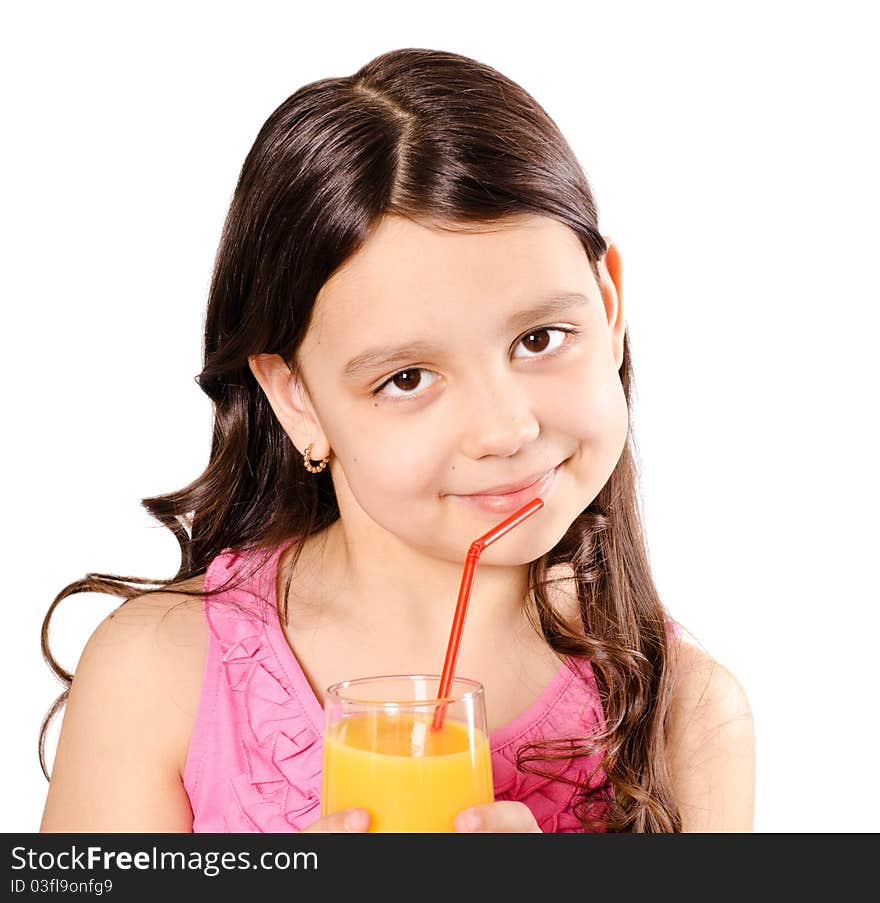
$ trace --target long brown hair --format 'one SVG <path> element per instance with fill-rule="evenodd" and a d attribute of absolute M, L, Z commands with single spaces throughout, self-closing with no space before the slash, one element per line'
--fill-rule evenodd
<path fill-rule="evenodd" d="M 85 591 L 110 593 L 125 599 L 160 591 L 199 595 L 174 585 L 199 576 L 222 550 L 269 550 L 297 536 L 287 587 L 306 538 L 340 518 L 329 470 L 312 475 L 275 416 L 247 363 L 250 354 L 277 353 L 298 373 L 297 354 L 321 286 L 360 248 L 384 215 L 399 215 L 452 227 L 496 223 L 524 213 L 554 218 L 577 233 L 596 279 L 607 246 L 598 228 L 596 208 L 589 183 L 571 148 L 547 113 L 525 90 L 486 64 L 448 52 L 409 48 L 383 53 L 351 76 L 322 79 L 303 86 L 268 116 L 243 164 L 216 254 L 205 321 L 203 369 L 195 379 L 213 403 L 213 435 L 209 464 L 199 477 L 178 492 L 142 499 L 145 509 L 174 533 L 182 550 L 179 571 L 168 581 L 90 573 L 61 590 L 45 615 L 41 640 L 44 659 L 67 687 L 47 713 L 40 730 L 38 757 L 48 780 L 44 754 L 46 727 L 67 698 L 72 678 L 52 657 L 47 636 L 51 614 L 63 597 Z M 665 832 L 682 830 L 666 767 L 665 741 L 672 686 L 666 615 L 652 578 L 639 512 L 633 430 L 611 476 L 594 501 L 580 513 L 556 547 L 529 566 L 535 606 L 530 616 L 557 654 L 589 658 L 604 705 L 605 730 L 587 738 L 562 738 L 520 749 L 518 768 L 556 776 L 553 761 L 597 753 L 612 789 L 580 787 L 574 808 L 586 830 Z M 555 613 L 547 588 L 574 575 L 582 629 L 573 629 Z M 625 335 L 620 380 L 630 407 L 632 374 L 629 341 Z M 557 564 L 570 568 L 567 578 L 552 578 L 548 572 Z M 279 617 L 287 621 L 286 592 L 279 596 Z"/>

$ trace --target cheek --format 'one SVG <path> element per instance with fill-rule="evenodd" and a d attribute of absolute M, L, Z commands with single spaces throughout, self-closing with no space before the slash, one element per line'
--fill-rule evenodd
<path fill-rule="evenodd" d="M 379 402 L 377 408 L 370 404 L 363 408 L 341 411 L 327 428 L 329 439 L 339 458 L 345 461 L 345 478 L 352 491 L 372 508 L 396 504 L 398 500 L 411 504 L 414 498 L 436 495 L 438 488 L 447 485 L 450 477 L 443 471 L 443 462 L 449 460 L 450 450 L 448 442 L 455 437 L 445 419 L 445 411 L 441 406 L 423 407 L 410 416 L 403 412 L 395 414 Z"/>
<path fill-rule="evenodd" d="M 613 445 L 617 444 L 621 436 L 626 434 L 628 423 L 628 411 L 625 394 L 616 370 L 602 385 L 592 400 L 591 410 L 594 421 L 599 425 L 600 430 L 606 441 Z"/>
<path fill-rule="evenodd" d="M 628 426 L 628 412 L 625 397 L 618 373 L 613 367 L 601 368 L 597 366 L 581 372 L 567 382 L 565 393 L 558 392 L 547 398 L 543 408 L 546 413 L 548 426 L 596 448 L 621 448 Z"/>
<path fill-rule="evenodd" d="M 379 504 L 392 502 L 395 498 L 410 499 L 424 490 L 427 475 L 435 464 L 436 451 L 423 435 L 421 441 L 413 441 L 411 436 L 399 437 L 385 431 L 380 437 L 370 436 L 360 433 L 354 441 L 349 441 L 345 454 L 348 482 L 358 487 L 359 492 Z"/>

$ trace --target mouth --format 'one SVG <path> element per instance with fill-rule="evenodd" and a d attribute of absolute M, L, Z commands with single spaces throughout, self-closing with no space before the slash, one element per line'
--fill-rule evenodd
<path fill-rule="evenodd" d="M 550 493 L 562 464 L 546 472 L 524 487 L 509 492 L 489 494 L 453 495 L 453 497 L 483 512 L 502 515 L 513 512 L 535 498 L 540 496 L 545 502 Z"/>

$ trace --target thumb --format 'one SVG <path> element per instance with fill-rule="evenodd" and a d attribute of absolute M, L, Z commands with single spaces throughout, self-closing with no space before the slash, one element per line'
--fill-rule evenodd
<path fill-rule="evenodd" d="M 352 808 L 334 812 L 315 821 L 305 828 L 302 832 L 321 833 L 362 833 L 368 830 L 370 823 L 370 814 L 366 809 Z"/>

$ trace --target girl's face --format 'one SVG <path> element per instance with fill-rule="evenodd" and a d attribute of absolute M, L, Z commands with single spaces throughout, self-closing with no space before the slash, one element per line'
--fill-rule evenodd
<path fill-rule="evenodd" d="M 484 510 L 458 497 L 525 480 L 560 465 L 542 509 L 481 554 L 481 563 L 525 564 L 552 548 L 607 481 L 625 445 L 628 421 L 626 402 L 618 373 L 623 353 L 624 323 L 619 290 L 619 259 L 612 245 L 598 286 L 576 233 L 549 217 L 524 216 L 492 231 L 444 231 L 398 217 L 387 217 L 362 248 L 322 288 L 298 357 L 302 378 L 267 389 L 277 415 L 300 452 L 313 442 L 312 460 L 332 452 L 330 468 L 346 533 L 369 540 L 375 550 L 388 542 L 402 542 L 434 557 L 460 563 L 470 543 L 506 517 L 508 512 Z"/>

